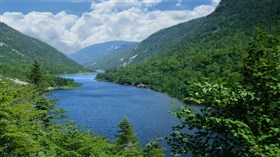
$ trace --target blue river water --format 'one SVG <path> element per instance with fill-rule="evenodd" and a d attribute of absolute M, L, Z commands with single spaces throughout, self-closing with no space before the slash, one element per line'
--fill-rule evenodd
<path fill-rule="evenodd" d="M 67 121 L 74 120 L 78 126 L 92 130 L 94 134 L 108 137 L 112 141 L 114 140 L 118 130 L 118 124 L 124 117 L 128 117 L 135 130 L 140 142 L 143 146 L 153 139 L 153 138 L 167 136 L 172 132 L 172 126 L 179 124 L 179 120 L 168 112 L 173 109 L 169 102 L 174 102 L 175 104 L 182 105 L 180 101 L 169 97 L 165 94 L 157 92 L 147 89 L 130 86 L 119 85 L 114 83 L 98 81 L 94 80 L 97 74 L 93 73 L 94 74 L 77 74 L 62 76 L 66 78 L 73 78 L 76 82 L 84 84 L 83 86 L 70 90 L 55 90 L 50 92 L 50 97 L 54 99 L 59 99 L 56 106 L 57 108 L 61 108 L 67 111 L 66 114 L 69 118 L 62 120 Z"/>

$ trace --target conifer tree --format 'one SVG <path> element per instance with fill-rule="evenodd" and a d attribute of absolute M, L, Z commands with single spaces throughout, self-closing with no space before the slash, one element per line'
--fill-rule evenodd
<path fill-rule="evenodd" d="M 37 86 L 39 86 L 42 80 L 42 74 L 40 64 L 37 60 L 34 60 L 33 63 L 32 68 L 28 76 L 28 78 L 29 82 L 35 84 Z"/>
<path fill-rule="evenodd" d="M 117 147 L 117 149 L 121 154 L 124 153 L 128 156 L 141 156 L 142 150 L 142 149 L 134 131 L 133 127 L 130 123 L 128 119 L 129 118 L 125 118 L 119 123 L 118 127 L 121 129 L 118 132 L 117 137 L 116 135 L 117 139 L 115 140 Z"/>

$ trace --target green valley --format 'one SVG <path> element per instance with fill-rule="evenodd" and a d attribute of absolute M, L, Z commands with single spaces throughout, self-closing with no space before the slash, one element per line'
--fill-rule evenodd
<path fill-rule="evenodd" d="M 280 0 L 232 0 L 178 1 L 166 0 L 148 1 L 144 0 L 130 1 L 116 1 L 112 0 L 92 1 L 58 2 L 54 4 L 51 0 L 41 1 L 35 0 L 31 2 L 2 2 L 7 5 L 1 10 L 0 33 L 0 156 L 7 157 L 161 157 L 183 156 L 190 157 L 278 157 L 280 152 Z M 45 36 L 55 48 L 39 40 L 28 36 L 12 28 L 12 24 L 25 33 L 30 33 L 36 37 Z M 30 24 L 30 29 L 19 24 Z M 40 4 L 46 5 L 42 10 Z M 193 19 L 186 23 L 186 19 Z M 200 17 L 195 19 L 189 17 Z M 56 48 L 64 52 L 59 52 Z"/>

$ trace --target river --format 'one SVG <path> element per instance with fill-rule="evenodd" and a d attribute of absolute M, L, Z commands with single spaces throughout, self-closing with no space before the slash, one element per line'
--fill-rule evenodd
<path fill-rule="evenodd" d="M 180 101 L 169 97 L 165 94 L 157 92 L 147 89 L 130 86 L 119 85 L 114 83 L 98 81 L 94 80 L 96 73 L 86 75 L 82 74 L 67 75 L 62 77 L 74 79 L 76 82 L 84 84 L 83 86 L 70 90 L 55 90 L 50 92 L 51 96 L 50 97 L 54 99 L 59 99 L 56 106 L 57 108 L 61 108 L 67 111 L 66 114 L 69 118 L 62 120 L 67 121 L 74 120 L 78 126 L 92 130 L 95 134 L 108 137 L 112 142 L 119 129 L 117 126 L 124 117 L 128 117 L 135 130 L 140 142 L 143 146 L 156 137 L 161 137 L 169 135 L 172 131 L 171 127 L 179 123 L 178 119 L 168 112 L 173 109 L 169 102 L 174 102 L 175 104 L 182 105 Z"/>

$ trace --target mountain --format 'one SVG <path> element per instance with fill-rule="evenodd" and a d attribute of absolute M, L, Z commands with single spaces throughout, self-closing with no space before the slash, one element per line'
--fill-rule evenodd
<path fill-rule="evenodd" d="M 104 57 L 114 53 L 117 49 L 118 50 L 124 49 L 137 44 L 136 42 L 118 41 L 111 41 L 109 42 L 101 43 L 89 46 L 73 54 L 69 55 L 70 58 L 81 64 L 83 64 L 93 66 L 103 59 L 104 59 Z"/>
<path fill-rule="evenodd" d="M 175 26 L 169 28 L 163 29 L 153 34 L 146 39 L 141 42 L 137 48 L 130 52 L 130 57 L 137 55 L 128 65 L 132 65 L 141 61 L 159 54 L 165 54 L 168 52 L 164 50 L 171 47 L 178 47 L 177 44 L 182 44 L 181 41 L 188 46 L 192 46 L 192 45 L 202 41 L 204 42 L 208 42 L 213 40 L 213 38 L 218 38 L 223 37 L 226 35 L 235 34 L 241 32 L 245 33 L 244 36 L 251 34 L 257 26 L 265 28 L 267 23 L 279 25 L 277 19 L 279 16 L 278 2 L 274 0 L 261 0 L 257 2 L 253 0 L 244 1 L 240 0 L 222 0 L 215 12 L 210 15 L 206 17 L 199 18 L 188 22 L 179 24 Z"/>
<path fill-rule="evenodd" d="M 242 60 L 243 50 L 253 40 L 259 27 L 263 31 L 269 33 L 279 34 L 280 26 L 280 1 L 276 0 L 262 0 L 258 1 L 252 0 L 222 0 L 214 12 L 210 15 L 158 31 L 143 41 L 134 49 L 129 53 L 130 57 L 135 56 L 128 65 L 134 65 L 116 70 L 109 71 L 103 74 L 99 74 L 98 78 L 101 79 L 126 84 L 144 84 L 149 88 L 156 90 L 165 92 L 172 96 L 182 100 L 188 95 L 189 89 L 189 83 L 192 81 L 200 82 L 204 77 L 208 77 L 210 81 L 214 81 L 220 78 L 228 79 L 231 81 L 235 81 L 239 79 L 239 70 L 242 65 Z"/>
<path fill-rule="evenodd" d="M 80 65 L 49 45 L 36 39 L 30 37 L 19 32 L 5 24 L 1 22 L 0 25 L 0 75 L 2 75 L 17 78 L 21 78 L 25 77 L 26 73 L 29 69 L 32 64 L 34 59 L 38 60 L 44 69 L 51 73 L 57 74 L 77 72 L 85 69 Z"/>
<path fill-rule="evenodd" d="M 129 63 L 135 56 L 131 56 L 130 52 L 134 50 L 133 49 L 137 48 L 138 44 L 134 44 L 123 48 L 122 48 L 110 51 L 110 53 L 107 53 L 102 56 L 102 57 L 95 59 L 95 61 L 84 64 L 84 66 L 90 69 L 101 69 L 108 70 L 122 67 Z"/>

